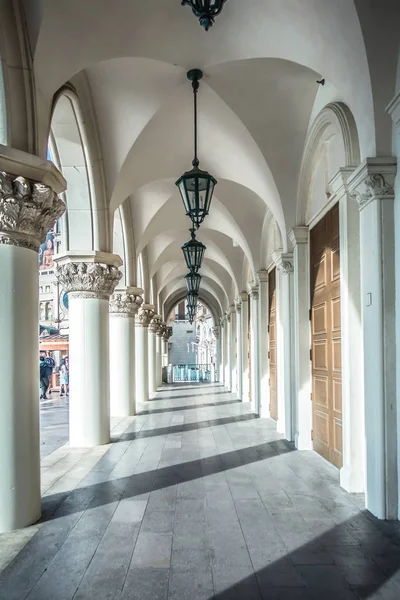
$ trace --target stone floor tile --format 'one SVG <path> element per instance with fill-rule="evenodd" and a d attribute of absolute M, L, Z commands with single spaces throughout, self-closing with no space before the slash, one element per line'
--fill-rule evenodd
<path fill-rule="evenodd" d="M 189 569 L 171 568 L 170 578 L 168 600 L 209 600 L 213 595 L 214 588 L 211 568 L 206 569 L 192 568 Z"/>
<path fill-rule="evenodd" d="M 171 563 L 172 534 L 161 534 L 157 533 L 141 532 L 139 535 L 132 558 L 132 567 L 145 568 L 149 567 L 160 568 L 169 568 Z"/>
<path fill-rule="evenodd" d="M 169 569 L 143 568 L 132 568 L 128 573 L 120 600 L 167 600 L 169 583 Z"/>

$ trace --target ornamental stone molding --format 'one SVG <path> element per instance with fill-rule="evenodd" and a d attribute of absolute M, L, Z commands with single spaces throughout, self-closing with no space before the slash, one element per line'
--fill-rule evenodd
<path fill-rule="evenodd" d="M 173 327 L 171 326 L 167 326 L 164 334 L 163 337 L 164 342 L 168 343 L 169 339 L 172 337 L 173 333 Z"/>
<path fill-rule="evenodd" d="M 162 316 L 157 314 L 154 314 L 149 324 L 149 332 L 156 334 L 157 334 L 158 330 L 162 324 Z"/>
<path fill-rule="evenodd" d="M 135 317 L 143 302 L 141 295 L 144 291 L 139 288 L 133 288 L 129 287 L 124 289 L 116 289 L 114 293 L 110 298 L 110 315 L 114 317 L 131 318 Z"/>
<path fill-rule="evenodd" d="M 280 272 L 284 275 L 286 275 L 290 274 L 294 272 L 294 269 L 293 262 L 288 260 L 283 260 L 277 267 Z"/>
<path fill-rule="evenodd" d="M 273 252 L 273 259 L 275 263 L 277 270 L 280 271 L 284 275 L 291 275 L 294 271 L 293 255 L 291 253 Z"/>
<path fill-rule="evenodd" d="M 219 327 L 213 327 L 212 331 L 214 335 L 217 341 L 220 337 L 220 331 Z"/>
<path fill-rule="evenodd" d="M 161 339 L 165 334 L 167 326 L 165 322 L 162 322 L 157 331 L 157 334 Z"/>
<path fill-rule="evenodd" d="M 143 304 L 139 310 L 135 317 L 135 325 L 139 327 L 143 327 L 148 328 L 149 325 L 154 315 L 154 309 L 152 305 Z"/>
<path fill-rule="evenodd" d="M 259 298 L 259 291 L 258 287 L 252 287 L 250 291 L 250 295 L 253 300 L 258 300 Z"/>
<path fill-rule="evenodd" d="M 61 265 L 57 266 L 56 275 L 59 282 L 65 291 L 74 298 L 91 298 L 104 299 L 108 300 L 120 280 L 122 276 L 121 272 L 115 267 L 111 265 L 102 265 L 98 263 L 88 263 L 82 262 L 76 263 L 72 262 L 65 265 Z"/>
<path fill-rule="evenodd" d="M 378 200 L 394 200 L 394 183 L 397 167 L 397 162 L 395 158 L 391 157 L 385 158 L 381 156 L 376 158 L 367 158 L 353 173 L 347 183 L 348 190 L 351 198 L 357 202 L 360 210 L 364 209 L 371 201 Z"/>
<path fill-rule="evenodd" d="M 29 180 L 21 176 L 16 176 L 0 170 L 0 244 L 16 246 L 29 249 L 37 252 L 41 244 L 45 241 L 47 233 L 56 220 L 60 218 L 66 209 L 65 203 L 61 200 L 51 187 L 42 183 Z"/>
<path fill-rule="evenodd" d="M 242 309 L 242 305 L 241 300 L 237 300 L 235 304 L 236 311 L 239 315 L 240 314 Z"/>

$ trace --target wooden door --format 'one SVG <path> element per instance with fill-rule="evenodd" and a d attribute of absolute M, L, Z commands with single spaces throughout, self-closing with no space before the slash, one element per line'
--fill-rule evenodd
<path fill-rule="evenodd" d="M 269 360 L 269 368 L 270 404 L 270 415 L 272 419 L 277 420 L 278 416 L 277 389 L 277 343 L 276 320 L 276 269 L 273 269 L 269 274 L 269 283 L 268 287 L 269 293 L 269 318 L 268 322 L 269 338 L 269 350 L 268 354 Z"/>
<path fill-rule="evenodd" d="M 311 352 L 312 368 L 313 446 L 316 451 L 339 468 L 342 466 L 342 409 L 341 386 L 341 344 L 340 275 L 339 230 L 339 206 L 337 205 L 311 230 L 310 245 L 311 269 L 311 331 L 312 345 Z"/>
<path fill-rule="evenodd" d="M 248 341 L 248 384 L 249 396 L 248 400 L 250 403 L 252 398 L 251 371 L 251 316 L 251 297 L 249 293 L 248 298 L 248 335 L 247 333 Z"/>

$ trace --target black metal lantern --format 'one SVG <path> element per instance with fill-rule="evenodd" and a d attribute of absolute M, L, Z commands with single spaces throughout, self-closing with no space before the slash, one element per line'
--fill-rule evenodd
<path fill-rule="evenodd" d="M 190 293 L 188 294 L 187 295 L 187 303 L 188 311 L 190 311 L 194 313 L 197 311 L 198 298 L 198 294 Z"/>
<path fill-rule="evenodd" d="M 185 276 L 185 279 L 188 293 L 191 294 L 197 294 L 199 293 L 200 285 L 202 277 L 198 273 L 190 272 L 189 274 Z"/>
<path fill-rule="evenodd" d="M 194 273 L 197 273 L 201 267 L 206 246 L 202 243 L 196 239 L 195 233 L 195 229 L 193 228 L 189 231 L 191 231 L 191 240 L 183 245 L 182 249 L 184 256 L 188 269 Z"/>
<path fill-rule="evenodd" d="M 200 70 L 195 69 L 188 72 L 187 76 L 192 83 L 194 98 L 194 158 L 192 162 L 193 169 L 184 173 L 176 182 L 181 194 L 186 213 L 191 219 L 195 227 L 198 229 L 205 218 L 209 214 L 214 188 L 217 183 L 216 179 L 206 171 L 199 169 L 199 160 L 197 154 L 197 94 L 199 87 L 199 81 L 203 75 Z"/>
<path fill-rule="evenodd" d="M 198 17 L 201 25 L 207 31 L 213 25 L 215 17 L 221 13 L 223 6 L 226 0 L 182 0 L 182 5 L 189 5 L 192 9 L 193 13 Z"/>

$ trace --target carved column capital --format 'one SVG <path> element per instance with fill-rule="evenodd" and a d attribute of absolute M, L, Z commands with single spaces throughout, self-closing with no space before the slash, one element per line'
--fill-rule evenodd
<path fill-rule="evenodd" d="M 141 295 L 144 291 L 139 288 L 126 287 L 126 288 L 116 289 L 114 293 L 110 298 L 110 313 L 113 317 L 134 318 L 143 302 Z"/>
<path fill-rule="evenodd" d="M 256 287 L 252 287 L 250 291 L 250 295 L 253 300 L 258 300 L 259 298 L 259 290 L 258 286 Z"/>
<path fill-rule="evenodd" d="M 162 316 L 157 314 L 155 314 L 150 321 L 149 326 L 149 331 L 152 333 L 157 334 L 158 330 L 162 324 Z"/>
<path fill-rule="evenodd" d="M 368 158 L 355 170 L 349 179 L 347 185 L 349 192 L 351 198 L 357 202 L 360 210 L 361 210 L 373 200 L 394 200 L 394 182 L 397 168 L 396 159 L 392 157 L 386 158 L 378 157 L 376 158 Z"/>
<path fill-rule="evenodd" d="M 154 315 L 154 311 L 152 305 L 143 304 L 139 310 L 135 317 L 135 322 L 136 326 L 148 328 L 150 322 Z"/>
<path fill-rule="evenodd" d="M 68 294 L 74 298 L 91 298 L 108 300 L 113 293 L 122 276 L 118 268 L 122 263 L 120 257 L 110 254 L 94 251 L 80 256 L 70 252 L 63 256 L 56 256 L 54 259 L 57 265 L 56 274 L 58 280 L 62 287 Z"/>
<path fill-rule="evenodd" d="M 293 273 L 294 271 L 293 255 L 290 253 L 286 253 L 276 252 L 272 255 L 275 262 L 277 270 L 281 272 L 284 275 L 288 275 Z"/>
<path fill-rule="evenodd" d="M 17 177 L 0 170 L 0 244 L 17 246 L 33 250 L 37 252 L 40 246 L 45 240 L 47 233 L 56 220 L 60 218 L 66 209 L 65 203 L 61 200 L 51 187 L 42 183 L 32 181 L 21 176 Z"/>
<path fill-rule="evenodd" d="M 157 336 L 160 336 L 158 337 L 163 338 L 166 332 L 167 326 L 165 322 L 162 322 L 157 331 Z"/>
<path fill-rule="evenodd" d="M 173 327 L 171 326 L 167 326 L 164 334 L 163 337 L 164 342 L 166 342 L 167 343 L 172 336 L 173 334 Z"/>
<path fill-rule="evenodd" d="M 220 337 L 220 329 L 217 325 L 215 328 L 214 326 L 212 330 L 214 335 L 217 341 Z"/>

